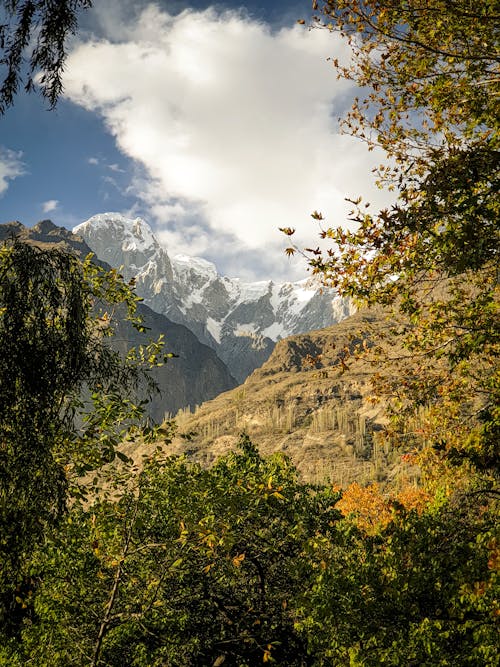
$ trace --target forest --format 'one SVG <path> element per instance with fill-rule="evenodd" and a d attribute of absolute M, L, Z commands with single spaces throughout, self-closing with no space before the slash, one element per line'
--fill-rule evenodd
<path fill-rule="evenodd" d="M 419 483 L 400 488 L 306 483 L 284 455 L 260 456 L 259 445 L 242 432 L 237 449 L 205 467 L 167 451 L 176 423 L 151 424 L 146 412 L 148 397 L 156 390 L 150 369 L 175 362 L 165 341 L 146 341 L 123 357 L 111 345 L 118 321 L 125 318 L 142 332 L 134 287 L 119 274 L 60 250 L 9 239 L 0 246 L 0 666 L 250 667 L 264 663 L 286 666 L 500 666 L 499 509 L 500 372 L 499 263 L 499 1 L 314 0 L 313 29 L 339 33 L 349 48 L 350 62 L 333 62 L 337 76 L 356 83 L 360 93 L 342 122 L 343 130 L 387 155 L 376 174 L 380 184 L 395 194 L 393 206 L 373 213 L 362 195 L 352 201 L 351 227 L 335 227 L 314 210 L 319 247 L 297 247 L 291 227 L 280 230 L 289 238 L 288 254 L 305 254 L 312 273 L 363 308 L 382 307 L 388 318 L 373 345 L 351 348 L 352 358 L 364 356 L 372 369 L 373 401 L 384 406 L 388 421 L 376 438 L 420 469 Z M 122 443 L 148 445 L 148 453 L 139 464 L 123 453 Z M 52 73 L 56 81 L 64 60 L 59 52 Z M 13 88 L 2 104 L 13 103 Z M 76 27 L 69 21 L 62 36 Z"/>

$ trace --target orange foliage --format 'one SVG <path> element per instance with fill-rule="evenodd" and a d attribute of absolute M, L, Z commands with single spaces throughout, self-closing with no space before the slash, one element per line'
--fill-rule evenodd
<path fill-rule="evenodd" d="M 384 527 L 391 521 L 392 515 L 392 511 L 389 503 L 383 497 L 380 492 L 378 484 L 371 484 L 365 487 L 360 486 L 358 483 L 354 482 L 344 491 L 341 499 L 337 502 L 336 507 L 345 517 L 350 517 L 359 528 L 369 534 L 374 534 Z"/>
<path fill-rule="evenodd" d="M 336 507 L 345 517 L 349 517 L 356 525 L 360 529 L 369 534 L 373 534 L 385 528 L 394 518 L 398 505 L 407 510 L 415 510 L 421 513 L 432 498 L 425 490 L 409 486 L 405 487 L 396 497 L 382 496 L 378 484 L 374 483 L 364 487 L 354 482 L 344 491 L 341 499 L 337 502 Z"/>
<path fill-rule="evenodd" d="M 409 485 L 401 490 L 395 499 L 408 511 L 415 510 L 419 513 L 422 512 L 432 499 L 432 496 L 424 489 Z"/>

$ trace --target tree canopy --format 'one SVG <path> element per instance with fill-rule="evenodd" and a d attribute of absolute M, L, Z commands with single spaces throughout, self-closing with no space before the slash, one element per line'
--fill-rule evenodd
<path fill-rule="evenodd" d="M 320 238 L 333 242 L 329 250 L 311 248 L 306 251 L 312 271 L 343 294 L 368 305 L 378 303 L 393 307 L 398 323 L 393 330 L 404 349 L 400 376 L 389 378 L 379 374 L 378 388 L 393 404 L 398 434 L 413 430 L 405 419 L 426 407 L 429 411 L 423 443 L 431 443 L 456 462 L 467 459 L 479 468 L 498 474 L 499 390 L 498 361 L 500 343 L 498 286 L 500 237 L 498 188 L 500 159 L 498 126 L 500 93 L 498 28 L 499 2 L 434 1 L 423 4 L 386 0 L 381 2 L 332 0 L 314 4 L 319 11 L 315 25 L 341 34 L 350 45 L 352 58 L 348 64 L 334 62 L 338 75 L 357 83 L 360 93 L 342 124 L 344 130 L 364 140 L 370 149 L 380 146 L 388 158 L 377 170 L 378 184 L 395 192 L 396 200 L 391 208 L 372 213 L 361 197 L 352 199 L 351 227 L 327 226 L 320 212 L 312 214 L 321 224 Z"/>
<path fill-rule="evenodd" d="M 499 540 L 496 535 L 495 513 L 470 498 L 443 498 L 418 504 L 384 500 L 383 517 L 376 490 L 360 499 L 359 491 L 343 494 L 330 487 L 304 484 L 287 458 L 279 454 L 264 459 L 244 434 L 240 441 L 240 451 L 224 456 L 209 470 L 182 457 L 150 456 L 139 474 L 128 470 L 112 498 L 96 497 L 90 505 L 77 504 L 32 558 L 32 572 L 38 585 L 31 601 L 23 590 L 17 595 L 34 609 L 32 619 L 23 623 L 19 637 L 0 644 L 0 663 L 15 667 L 31 662 L 52 667 L 74 664 L 99 666 L 170 667 L 272 664 L 301 667 L 364 665 L 497 665 Z M 382 521 L 365 522 L 370 512 L 378 514 Z"/>
<path fill-rule="evenodd" d="M 498 126 L 500 82 L 498 76 L 500 57 L 498 30 L 500 11 L 498 0 L 489 0 L 479 3 L 468 0 L 432 0 L 423 4 L 401 0 L 329 0 L 312 4 L 321 11 L 315 22 L 339 33 L 350 45 L 352 58 L 347 65 L 335 63 L 339 75 L 355 82 L 359 86 L 360 94 L 344 122 L 344 128 L 374 145 L 378 143 L 399 163 L 402 171 L 418 165 L 421 157 L 424 172 L 428 160 L 435 148 L 460 145 L 464 142 L 499 141 L 495 131 Z M 393 165 L 385 165 L 384 170 L 391 171 Z"/>
<path fill-rule="evenodd" d="M 69 497 L 86 492 L 77 485 L 80 476 L 114 459 L 116 444 L 131 428 L 130 417 L 140 418 L 141 411 L 130 401 L 147 379 L 147 371 L 131 359 L 128 363 L 107 343 L 113 327 L 112 312 L 117 305 L 125 305 L 124 314 L 140 326 L 135 317 L 137 299 L 116 271 L 107 272 L 60 249 L 40 248 L 13 238 L 0 246 L 0 562 L 0 614 L 13 615 L 12 592 L 26 575 L 25 566 L 33 550 L 65 513 Z M 104 317 L 107 326 L 104 330 L 100 324 Z"/>

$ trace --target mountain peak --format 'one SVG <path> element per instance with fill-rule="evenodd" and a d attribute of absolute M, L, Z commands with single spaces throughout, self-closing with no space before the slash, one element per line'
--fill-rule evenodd
<path fill-rule="evenodd" d="M 135 277 L 137 292 L 152 309 L 191 329 L 202 342 L 214 348 L 236 379 L 242 382 L 251 371 L 266 360 L 274 346 L 275 341 L 290 335 L 328 326 L 350 314 L 353 307 L 333 291 L 308 278 L 298 282 L 275 283 L 270 280 L 249 282 L 220 275 L 214 264 L 202 258 L 177 255 L 171 260 L 165 249 L 161 247 L 149 225 L 140 218 L 129 219 L 121 214 L 106 213 L 96 215 L 74 229 L 81 234 L 100 259 L 123 270 L 126 277 Z"/>
<path fill-rule="evenodd" d="M 209 279 L 215 279 L 218 275 L 216 266 L 211 262 L 202 258 L 189 256 L 182 254 L 176 254 L 172 260 L 176 270 L 177 274 L 181 274 L 185 272 L 190 272 L 194 271 L 200 275 L 204 275 Z"/>
<path fill-rule="evenodd" d="M 129 218 L 118 212 L 108 212 L 95 215 L 74 228 L 75 233 L 91 236 L 96 236 L 104 234 L 112 235 L 114 239 L 121 237 L 126 241 L 129 249 L 144 251 L 152 248 L 157 249 L 159 244 L 149 224 L 143 219 L 139 217 L 133 218 Z"/>
<path fill-rule="evenodd" d="M 132 275 L 151 260 L 161 248 L 149 224 L 140 217 L 129 218 L 118 212 L 108 212 L 95 215 L 74 228 L 73 232 L 83 237 L 99 258 L 114 266 L 122 266 Z"/>
<path fill-rule="evenodd" d="M 62 229 L 56 225 L 53 221 L 49 219 L 39 221 L 33 228 L 33 231 L 40 234 L 50 234 L 51 232 L 58 231 Z"/>

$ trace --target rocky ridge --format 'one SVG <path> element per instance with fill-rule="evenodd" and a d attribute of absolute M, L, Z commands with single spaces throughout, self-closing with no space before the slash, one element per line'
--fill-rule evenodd
<path fill-rule="evenodd" d="M 140 218 L 129 219 L 118 213 L 105 213 L 94 216 L 74 229 L 75 233 L 83 238 L 100 259 L 122 270 L 127 279 L 135 277 L 137 292 L 152 309 L 191 329 L 202 342 L 212 347 L 226 364 L 235 378 L 240 382 L 268 359 L 277 341 L 288 336 L 332 325 L 354 312 L 351 304 L 311 279 L 296 282 L 276 283 L 270 280 L 250 283 L 220 275 L 213 264 L 203 259 L 181 255 L 170 257 L 166 249 L 162 247 L 148 224 Z"/>
<path fill-rule="evenodd" d="M 154 397 L 149 407 L 149 412 L 154 419 L 161 421 L 166 414 L 174 414 L 180 409 L 195 406 L 215 396 L 236 386 L 236 382 L 225 365 L 217 356 L 213 349 L 201 343 L 189 328 L 172 321 L 143 304 L 139 304 L 138 312 L 143 318 L 145 326 L 149 329 L 148 338 L 155 340 L 162 333 L 166 342 L 166 350 L 178 356 L 165 365 L 155 370 L 153 374 L 161 393 Z M 27 242 L 43 246 L 57 247 L 67 251 L 73 251 L 84 257 L 92 251 L 82 238 L 48 220 L 43 220 L 32 228 L 28 228 L 18 222 L 0 224 L 0 241 L 16 236 Z M 114 344 L 124 353 L 132 347 L 144 342 L 144 338 L 128 323 L 118 322 L 118 334 L 114 339 Z M 100 262 L 105 268 L 110 268 L 106 263 Z"/>
<path fill-rule="evenodd" d="M 166 453 L 183 454 L 208 466 L 221 455 L 235 447 L 241 432 L 245 430 L 263 453 L 282 452 L 290 457 L 305 479 L 315 482 L 328 482 L 345 486 L 352 481 L 396 484 L 418 479 L 419 469 L 401 462 L 401 453 L 386 449 L 378 434 L 385 426 L 384 407 L 373 403 L 371 380 L 374 368 L 351 354 L 355 346 L 364 341 L 369 346 L 388 325 L 387 314 L 383 310 L 362 311 L 327 328 L 289 337 L 277 342 L 268 360 L 238 387 L 227 371 L 221 373 L 222 363 L 211 349 L 199 344 L 194 335 L 183 326 L 174 324 L 144 305 L 140 307 L 153 337 L 165 332 L 169 349 L 181 356 L 159 370 L 158 380 L 163 391 L 162 400 L 154 402 L 154 416 L 160 420 L 166 411 L 177 416 L 178 430 L 173 442 L 166 443 Z M 87 254 L 89 249 L 83 239 L 44 220 L 31 230 L 18 223 L 0 225 L 0 240 L 14 233 L 29 242 L 49 244 Z M 120 331 L 122 349 L 136 343 L 133 331 Z M 124 452 L 140 461 L 144 447 L 124 445 Z M 200 358 L 200 347 L 207 355 Z M 198 403 L 195 413 L 190 411 Z"/>
<path fill-rule="evenodd" d="M 387 328 L 387 314 L 381 310 L 361 311 L 337 324 L 324 329 L 290 337 L 278 342 L 267 362 L 252 373 L 242 385 L 204 404 L 192 414 L 182 410 L 177 416 L 178 431 L 173 443 L 168 445 L 168 452 L 186 455 L 204 465 L 210 466 L 218 457 L 235 448 L 241 431 L 245 431 L 263 454 L 282 452 L 288 456 L 306 480 L 323 483 L 327 481 L 344 487 L 351 482 L 391 484 L 418 479 L 418 468 L 402 462 L 401 452 L 390 450 L 379 434 L 386 426 L 384 405 L 374 402 L 372 384 L 373 368 L 366 358 L 355 353 L 364 340 L 367 347 Z"/>

